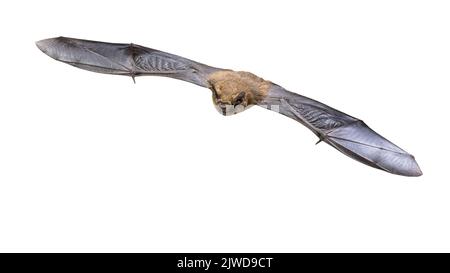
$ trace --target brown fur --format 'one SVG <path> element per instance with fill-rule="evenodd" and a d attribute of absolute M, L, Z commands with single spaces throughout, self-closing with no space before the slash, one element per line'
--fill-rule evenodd
<path fill-rule="evenodd" d="M 224 103 L 232 104 L 234 99 L 242 92 L 246 94 L 243 102 L 243 106 L 248 106 L 256 104 L 265 98 L 269 90 L 271 83 L 249 72 L 226 70 L 215 72 L 209 75 L 208 80 L 214 93 L 215 99 Z"/>

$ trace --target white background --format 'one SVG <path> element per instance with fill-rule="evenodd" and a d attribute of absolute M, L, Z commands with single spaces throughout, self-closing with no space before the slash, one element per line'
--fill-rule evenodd
<path fill-rule="evenodd" d="M 92 251 L 151 252 L 210 251 L 229 252 L 242 251 L 309 252 L 450 251 L 450 185 L 448 160 L 450 69 L 450 7 L 447 1 L 221 1 L 27 1 L 3 1 L 1 5 L 0 170 L 0 251 Z M 131 42 L 173 53 L 215 66 L 250 71 L 294 91 L 313 98 L 362 119 L 371 127 L 415 156 L 425 175 L 418 178 L 395 176 L 363 165 L 345 156 L 326 144 L 314 145 L 317 138 L 303 126 L 279 114 L 256 107 L 238 115 L 225 117 L 218 114 L 212 104 L 210 91 L 185 82 L 160 77 L 140 77 L 135 85 L 130 78 L 90 73 L 53 60 L 36 49 L 34 41 L 59 35 L 112 42 Z"/>

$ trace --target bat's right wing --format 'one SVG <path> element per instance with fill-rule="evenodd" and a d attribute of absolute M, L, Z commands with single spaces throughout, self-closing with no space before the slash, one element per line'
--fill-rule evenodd
<path fill-rule="evenodd" d="M 39 49 L 51 57 L 57 60 L 79 68 L 95 72 L 110 74 L 131 76 L 132 77 L 147 75 L 165 76 L 190 82 L 205 87 L 209 87 L 207 80 L 207 75 L 220 69 L 218 69 L 172 54 L 149 48 L 133 44 L 129 44 L 109 43 L 85 40 L 63 37 L 44 39 L 35 43 Z"/>
<path fill-rule="evenodd" d="M 320 141 L 326 142 L 349 157 L 375 168 L 380 169 L 395 174 L 407 176 L 419 176 L 423 174 L 413 156 L 392 143 L 371 129 L 362 121 L 330 107 L 324 104 L 295 93 L 290 92 L 279 86 L 274 84 L 264 100 L 259 105 L 278 112 L 295 120 L 306 126 L 318 136 Z"/>

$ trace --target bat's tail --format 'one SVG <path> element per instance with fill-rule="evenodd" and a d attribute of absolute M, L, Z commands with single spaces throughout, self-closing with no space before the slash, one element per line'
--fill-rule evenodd
<path fill-rule="evenodd" d="M 130 76 L 134 79 L 137 76 L 149 75 L 166 76 L 190 82 L 201 86 L 208 87 L 207 76 L 218 69 L 175 55 L 133 44 L 108 43 L 70 38 L 62 37 L 46 39 L 36 42 L 37 47 L 47 55 L 57 60 L 85 70 L 101 73 Z"/>

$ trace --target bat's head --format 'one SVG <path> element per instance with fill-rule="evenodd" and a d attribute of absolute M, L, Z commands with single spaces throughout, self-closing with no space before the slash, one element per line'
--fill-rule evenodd
<path fill-rule="evenodd" d="M 216 108 L 221 114 L 226 115 L 231 115 L 239 113 L 247 109 L 253 105 L 249 103 L 249 94 L 243 91 L 237 93 L 229 94 L 225 94 L 219 95 L 218 92 L 213 90 L 213 102 Z"/>
<path fill-rule="evenodd" d="M 230 71 L 221 71 L 213 73 L 209 77 L 210 88 L 213 93 L 213 101 L 216 108 L 222 115 L 231 115 L 239 113 L 254 105 L 259 101 L 263 99 L 268 88 L 268 82 L 248 72 L 240 72 Z"/>

